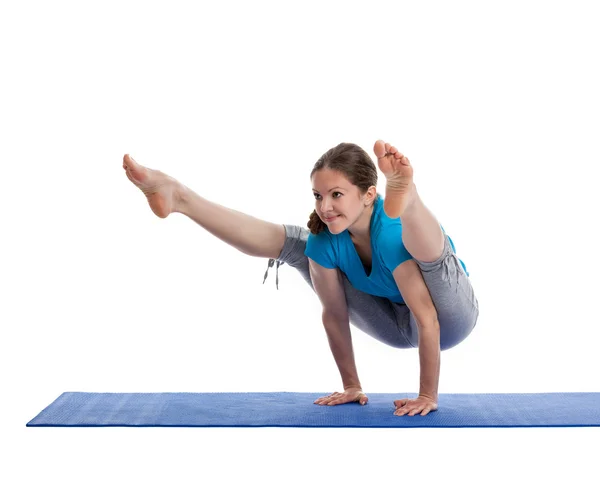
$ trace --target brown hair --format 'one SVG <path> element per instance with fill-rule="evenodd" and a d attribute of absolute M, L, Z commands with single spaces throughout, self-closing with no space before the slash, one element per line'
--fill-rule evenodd
<path fill-rule="evenodd" d="M 350 143 L 342 143 L 330 149 L 316 162 L 310 175 L 311 180 L 315 172 L 325 168 L 337 171 L 345 175 L 348 181 L 359 188 L 361 194 L 366 193 L 369 187 L 377 185 L 377 169 L 374 163 L 365 150 L 357 145 Z M 319 217 L 315 209 L 312 211 L 307 226 L 311 233 L 315 235 L 326 229 L 326 225 Z"/>

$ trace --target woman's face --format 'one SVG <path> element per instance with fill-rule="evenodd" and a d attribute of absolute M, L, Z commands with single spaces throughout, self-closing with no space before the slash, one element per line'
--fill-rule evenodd
<path fill-rule="evenodd" d="M 334 170 L 324 168 L 314 173 L 312 177 L 312 186 L 315 199 L 315 210 L 322 221 L 328 226 L 329 230 L 332 234 L 338 234 L 342 232 L 352 225 L 361 215 L 365 209 L 364 200 L 364 196 L 357 187 L 348 181 L 344 174 Z"/>

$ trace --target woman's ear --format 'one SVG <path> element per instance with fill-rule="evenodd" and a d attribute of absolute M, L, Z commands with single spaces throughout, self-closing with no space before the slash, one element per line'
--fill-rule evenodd
<path fill-rule="evenodd" d="M 377 192 L 375 186 L 370 186 L 365 195 L 365 206 L 371 206 L 374 202 L 377 196 Z"/>

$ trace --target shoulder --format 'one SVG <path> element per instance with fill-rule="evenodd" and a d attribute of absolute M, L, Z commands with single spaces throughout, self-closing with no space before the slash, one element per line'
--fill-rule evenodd
<path fill-rule="evenodd" d="M 400 223 L 395 224 L 390 224 L 382 225 L 379 231 L 377 236 L 376 243 L 380 246 L 383 251 L 396 248 L 403 247 L 402 236 L 402 227 Z"/>
<path fill-rule="evenodd" d="M 326 229 L 317 234 L 314 234 L 309 232 L 307 242 L 314 245 L 325 246 L 329 246 L 333 245 L 333 235 Z"/>
<path fill-rule="evenodd" d="M 317 234 L 309 233 L 307 240 L 305 251 L 305 255 L 320 265 L 328 268 L 332 268 L 336 267 L 338 263 L 337 244 L 330 232 L 327 229 Z"/>
<path fill-rule="evenodd" d="M 392 219 L 386 215 L 383 206 L 384 199 L 379 193 L 374 206 L 372 228 L 372 232 L 378 244 L 387 243 L 396 244 L 401 243 L 401 238 L 402 226 L 399 218 Z"/>
<path fill-rule="evenodd" d="M 377 221 L 373 224 L 374 230 L 374 242 L 381 258 L 386 266 L 392 271 L 400 264 L 405 261 L 412 258 L 410 254 L 407 250 L 402 240 L 402 225 L 399 218 L 392 219 L 387 216 L 383 209 L 383 198 L 379 198 L 379 202 L 375 207 L 374 214 L 377 214 Z"/>

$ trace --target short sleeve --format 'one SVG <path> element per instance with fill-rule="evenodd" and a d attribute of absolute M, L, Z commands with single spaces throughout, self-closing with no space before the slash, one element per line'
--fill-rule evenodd
<path fill-rule="evenodd" d="M 309 233 L 305 250 L 305 255 L 320 265 L 326 268 L 333 269 L 337 267 L 337 263 L 333 245 L 333 239 L 324 231 L 316 235 Z"/>
<path fill-rule="evenodd" d="M 408 251 L 402 241 L 402 229 L 400 224 L 386 228 L 385 233 L 381 235 L 380 242 L 380 254 L 386 268 L 393 273 L 397 266 L 408 260 L 413 259 L 412 255 Z"/>

